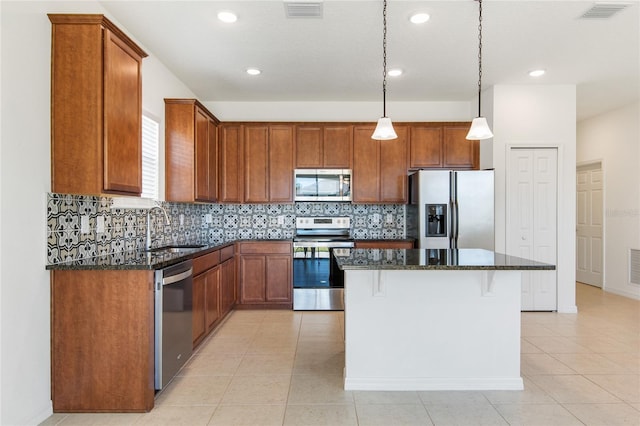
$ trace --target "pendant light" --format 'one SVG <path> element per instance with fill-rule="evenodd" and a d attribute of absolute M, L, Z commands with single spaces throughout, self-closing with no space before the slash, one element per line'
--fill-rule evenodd
<path fill-rule="evenodd" d="M 383 0 L 383 5 L 383 116 L 379 119 L 375 130 L 371 138 L 377 140 L 388 140 L 395 139 L 398 137 L 394 129 L 390 118 L 386 117 L 386 77 L 387 73 L 386 54 L 386 45 L 387 23 L 386 18 L 387 0 Z"/>
<path fill-rule="evenodd" d="M 479 23 L 478 27 L 479 33 L 478 40 L 479 38 L 478 62 L 479 66 L 478 93 L 478 117 L 474 118 L 472 122 L 471 127 L 466 137 L 469 140 L 482 140 L 492 138 L 493 134 L 487 122 L 486 118 L 481 115 L 482 68 L 482 0 L 476 0 L 479 4 Z"/>

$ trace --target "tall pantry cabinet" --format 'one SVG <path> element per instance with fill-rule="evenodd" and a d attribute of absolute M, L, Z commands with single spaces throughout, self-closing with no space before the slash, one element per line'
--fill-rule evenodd
<path fill-rule="evenodd" d="M 141 158 L 141 118 L 142 114 L 141 73 L 142 59 L 148 55 L 103 15 L 87 14 L 48 14 L 52 27 L 51 101 L 52 167 L 52 191 L 62 193 L 95 194 L 109 193 L 131 195 L 140 195 L 142 187 Z"/>
<path fill-rule="evenodd" d="M 218 198 L 218 120 L 198 101 L 194 99 L 165 99 L 165 178 L 166 182 L 165 195 L 167 201 L 178 202 L 216 202 Z"/>

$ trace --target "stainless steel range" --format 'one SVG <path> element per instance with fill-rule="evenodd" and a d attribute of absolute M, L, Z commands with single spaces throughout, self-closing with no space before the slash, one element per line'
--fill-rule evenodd
<path fill-rule="evenodd" d="M 293 244 L 293 310 L 344 310 L 343 291 L 344 286 L 342 275 L 338 269 L 330 266 L 336 256 L 348 255 L 354 246 L 354 241 L 350 235 L 350 217 L 296 217 L 296 232 Z"/>

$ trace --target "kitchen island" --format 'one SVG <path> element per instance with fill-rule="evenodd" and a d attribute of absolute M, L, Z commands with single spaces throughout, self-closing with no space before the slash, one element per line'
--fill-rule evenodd
<path fill-rule="evenodd" d="M 406 250 L 354 249 L 349 256 L 337 258 L 338 266 L 344 271 L 345 287 L 345 355 L 344 388 L 348 390 L 514 390 L 524 389 L 520 372 L 520 311 L 522 270 L 554 270 L 555 266 L 480 249 L 420 249 Z"/>

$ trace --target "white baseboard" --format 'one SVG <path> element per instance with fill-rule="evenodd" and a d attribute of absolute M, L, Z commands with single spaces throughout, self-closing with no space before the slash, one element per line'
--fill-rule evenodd
<path fill-rule="evenodd" d="M 38 425 L 44 421 L 52 415 L 53 415 L 52 401 L 50 400 L 46 406 L 41 409 L 38 413 L 27 420 L 22 424 L 26 425 Z"/>
<path fill-rule="evenodd" d="M 558 306 L 557 312 L 560 313 L 570 313 L 577 314 L 578 312 L 578 310 L 577 305 L 570 305 L 568 306 Z"/>
<path fill-rule="evenodd" d="M 603 291 L 610 293 L 616 294 L 621 296 L 637 300 L 640 300 L 640 293 L 636 293 L 630 292 L 623 290 L 618 289 L 605 287 Z"/>

